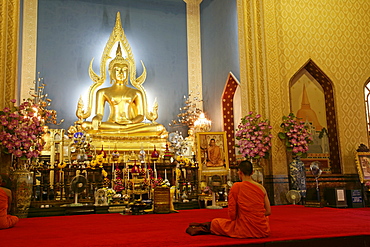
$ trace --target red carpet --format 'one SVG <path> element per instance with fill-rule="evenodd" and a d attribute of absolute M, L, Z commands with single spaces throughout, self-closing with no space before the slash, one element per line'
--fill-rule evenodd
<path fill-rule="evenodd" d="M 29 246 L 36 246 L 40 247 L 49 246 L 77 246 L 81 247 L 88 246 L 222 246 L 254 244 L 290 240 L 297 240 L 317 238 L 326 238 L 363 235 L 370 235 L 370 208 L 347 209 L 327 208 L 310 208 L 298 205 L 287 205 L 283 206 L 273 206 L 270 218 L 271 230 L 271 236 L 264 239 L 235 239 L 212 235 L 190 236 L 184 232 L 190 222 L 205 222 L 217 217 L 227 217 L 227 209 L 216 210 L 205 209 L 182 210 L 178 213 L 138 215 L 123 216 L 117 213 L 107 214 L 96 214 L 72 216 L 58 216 L 20 219 L 19 223 L 13 228 L 0 231 L 0 246 L 4 247 Z"/>

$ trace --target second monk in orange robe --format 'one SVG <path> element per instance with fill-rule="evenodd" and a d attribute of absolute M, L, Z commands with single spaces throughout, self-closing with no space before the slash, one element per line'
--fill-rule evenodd
<path fill-rule="evenodd" d="M 18 217 L 14 216 L 8 214 L 10 210 L 11 200 L 12 196 L 11 191 L 10 189 L 4 187 L 0 187 L 0 229 L 4 229 L 12 227 L 19 221 Z M 0 186 L 2 186 L 2 180 L 3 182 L 2 176 L 0 176 Z"/>

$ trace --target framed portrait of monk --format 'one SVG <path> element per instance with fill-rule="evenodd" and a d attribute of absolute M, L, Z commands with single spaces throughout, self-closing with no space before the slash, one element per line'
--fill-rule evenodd
<path fill-rule="evenodd" d="M 207 174 L 211 175 L 216 174 L 218 175 L 227 174 L 229 169 L 228 157 L 228 153 L 226 139 L 226 132 L 200 132 L 196 134 L 197 152 L 197 160 L 199 165 L 199 169 L 202 174 Z"/>
<path fill-rule="evenodd" d="M 356 155 L 356 164 L 359 176 L 361 183 L 365 183 L 368 181 L 370 181 L 370 152 L 357 152 Z"/>

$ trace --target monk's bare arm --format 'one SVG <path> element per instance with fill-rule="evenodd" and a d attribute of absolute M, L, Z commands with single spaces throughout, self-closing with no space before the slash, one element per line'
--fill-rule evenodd
<path fill-rule="evenodd" d="M 260 187 L 263 192 L 265 196 L 264 199 L 265 215 L 266 216 L 272 215 L 271 214 L 271 209 L 270 202 L 268 197 L 267 192 L 263 185 L 260 184 L 256 182 L 253 182 Z"/>
<path fill-rule="evenodd" d="M 265 199 L 263 200 L 265 200 L 264 204 L 266 212 L 265 210 L 265 216 L 267 216 L 271 215 L 271 208 L 269 200 L 267 193 L 265 195 Z"/>
<path fill-rule="evenodd" d="M 7 212 L 8 211 L 7 213 L 9 214 L 10 212 L 12 200 L 12 191 L 6 188 L 1 187 L 1 189 L 3 189 L 8 197 L 8 208 Z"/>
<path fill-rule="evenodd" d="M 228 213 L 231 220 L 235 220 L 237 215 L 237 194 L 235 192 L 235 188 L 232 188 L 230 191 L 230 193 L 228 199 Z M 234 185 L 236 188 L 235 184 Z"/>

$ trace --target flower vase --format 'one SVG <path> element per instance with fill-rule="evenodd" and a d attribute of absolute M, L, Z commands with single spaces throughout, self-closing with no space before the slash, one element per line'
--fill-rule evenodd
<path fill-rule="evenodd" d="M 21 218 L 27 218 L 28 214 L 29 207 L 30 207 L 33 188 L 33 175 L 25 166 L 24 161 L 20 161 L 17 165 L 18 169 L 17 167 L 12 173 L 11 171 L 12 187 L 13 195 L 12 206 L 13 214 Z"/>
<path fill-rule="evenodd" d="M 290 173 L 289 172 L 290 182 L 290 189 L 299 191 L 303 199 L 304 198 L 306 197 L 306 173 L 304 163 L 301 161 L 300 156 L 295 156 L 292 161 L 289 165 L 289 169 Z"/>
<path fill-rule="evenodd" d="M 253 172 L 252 176 L 251 176 L 253 180 L 263 185 L 264 181 L 264 170 L 262 166 L 260 164 L 260 159 L 252 159 L 253 168 Z"/>

